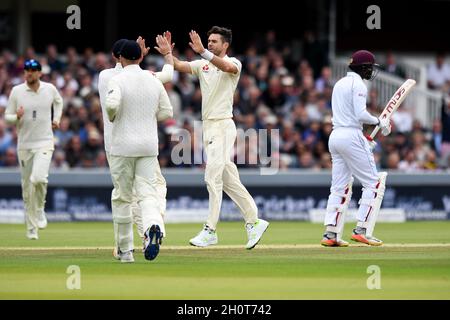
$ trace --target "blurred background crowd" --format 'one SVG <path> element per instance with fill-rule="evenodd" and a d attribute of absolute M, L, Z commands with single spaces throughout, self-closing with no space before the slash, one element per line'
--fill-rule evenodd
<path fill-rule="evenodd" d="M 331 169 L 331 159 L 328 149 L 328 139 L 332 130 L 331 97 L 333 85 L 333 75 L 325 52 L 311 34 L 305 33 L 305 43 L 300 54 L 292 52 L 292 44 L 277 41 L 276 32 L 269 31 L 262 40 L 254 41 L 243 51 L 228 54 L 237 57 L 244 64 L 234 102 L 234 119 L 238 127 L 244 130 L 248 137 L 245 144 L 237 144 L 235 151 L 235 161 L 239 155 L 246 155 L 246 163 L 238 163 L 239 167 L 262 167 L 260 147 L 270 145 L 274 151 L 269 155 L 279 168 Z M 37 58 L 43 67 L 43 76 L 41 80 L 53 83 L 59 90 L 64 100 L 64 110 L 59 130 L 55 130 L 55 150 L 51 167 L 63 169 L 108 167 L 103 142 L 103 128 L 101 107 L 97 88 L 99 71 L 115 66 L 109 52 L 99 52 L 87 47 L 82 53 L 71 47 L 60 53 L 56 45 L 49 43 L 45 52 L 37 54 L 31 46 L 24 55 L 19 56 L 6 49 L 0 52 L 0 167 L 17 167 L 17 135 L 16 128 L 5 123 L 4 116 L 9 94 L 13 86 L 23 82 L 23 64 L 26 59 Z M 435 121 L 431 130 L 426 130 L 412 114 L 402 108 L 394 115 L 392 134 L 387 137 L 378 136 L 378 144 L 374 152 L 378 169 L 396 169 L 406 171 L 435 170 L 446 170 L 450 168 L 450 99 L 443 99 L 441 119 Z M 174 118 L 159 125 L 160 159 L 161 167 L 202 167 L 204 163 L 200 136 L 192 134 L 190 139 L 178 140 L 181 130 L 192 133 L 201 115 L 201 93 L 197 79 L 191 75 L 175 73 L 174 81 L 165 85 L 174 109 Z M 435 63 L 428 67 L 428 88 L 450 93 L 450 66 L 445 63 L 445 56 L 438 53 Z M 178 164 L 171 155 L 175 146 L 180 143 L 190 144 L 190 163 Z M 379 101 L 377 90 L 369 90 L 368 111 L 378 116 L 384 108 L 385 101 Z M 154 50 L 141 65 L 144 69 L 159 71 L 165 61 Z M 404 74 L 396 64 L 394 53 L 387 53 L 383 60 L 385 71 L 404 78 Z M 175 49 L 174 54 L 188 61 L 200 58 L 189 49 L 179 52 Z M 261 139 L 257 129 L 267 129 L 268 139 Z M 368 133 L 373 127 L 364 127 Z"/>

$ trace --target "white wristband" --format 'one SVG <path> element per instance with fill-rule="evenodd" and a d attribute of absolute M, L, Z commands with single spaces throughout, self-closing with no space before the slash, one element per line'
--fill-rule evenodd
<path fill-rule="evenodd" d="M 203 51 L 204 52 L 200 54 L 202 58 L 207 59 L 205 60 L 211 61 L 213 59 L 214 55 L 213 53 L 206 49 Z"/>

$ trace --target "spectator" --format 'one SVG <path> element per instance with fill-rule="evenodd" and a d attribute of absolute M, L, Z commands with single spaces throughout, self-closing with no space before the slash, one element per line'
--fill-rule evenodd
<path fill-rule="evenodd" d="M 442 132 L 442 124 L 441 120 L 437 119 L 433 122 L 433 123 L 431 139 L 431 146 L 438 156 L 441 156 L 442 148 L 442 141 L 443 137 Z"/>
<path fill-rule="evenodd" d="M 441 111 L 442 130 L 441 151 L 441 156 L 443 160 L 444 162 L 445 160 L 450 158 L 450 98 L 448 98 L 444 100 Z M 444 163 L 448 163 L 448 160 L 447 162 Z"/>
<path fill-rule="evenodd" d="M 398 108 L 396 112 L 392 114 L 392 121 L 395 126 L 396 131 L 402 133 L 411 132 L 412 130 L 414 118 L 408 110 L 406 110 L 404 104 L 401 104 Z"/>
<path fill-rule="evenodd" d="M 425 160 L 422 164 L 422 168 L 428 170 L 434 170 L 438 168 L 437 159 L 435 151 L 431 150 L 428 150 Z"/>
<path fill-rule="evenodd" d="M 83 156 L 83 150 L 81 140 L 79 136 L 80 135 L 74 135 L 69 141 L 65 149 L 66 157 L 67 161 L 69 164 L 71 168 L 77 167 L 81 166 L 81 160 Z"/>
<path fill-rule="evenodd" d="M 59 149 L 56 149 L 54 153 L 51 165 L 52 168 L 64 170 L 68 170 L 70 167 L 65 158 L 66 156 L 64 151 Z"/>
<path fill-rule="evenodd" d="M 450 67 L 445 61 L 445 55 L 442 53 L 438 53 L 435 62 L 429 66 L 427 71 L 428 87 L 432 89 L 446 91 L 448 92 L 448 90 L 450 83 Z"/>
<path fill-rule="evenodd" d="M 321 75 L 315 82 L 315 89 L 320 93 L 324 92 L 325 88 L 329 87 L 333 87 L 332 74 L 330 66 L 326 66 L 322 68 Z"/>
<path fill-rule="evenodd" d="M 405 72 L 396 62 L 395 56 L 392 52 L 388 52 L 386 56 L 386 62 L 383 68 L 384 70 L 385 71 L 401 78 L 405 78 L 406 76 Z"/>
<path fill-rule="evenodd" d="M 393 152 L 388 155 L 387 162 L 387 168 L 393 170 L 397 169 L 399 168 L 400 156 L 398 152 Z"/>
<path fill-rule="evenodd" d="M 0 119 L 0 156 L 5 153 L 12 145 L 13 147 L 13 137 L 11 133 L 7 131 L 5 122 L 1 117 Z"/>
<path fill-rule="evenodd" d="M 17 152 L 15 148 L 14 147 L 10 147 L 5 151 L 4 158 L 3 156 L 4 160 L 2 162 L 1 166 L 8 167 L 17 167 L 18 163 Z"/>
<path fill-rule="evenodd" d="M 417 171 L 420 167 L 417 161 L 416 162 L 416 157 L 413 150 L 409 150 L 406 154 L 405 158 L 399 162 L 398 167 L 398 169 L 407 172 Z"/>
<path fill-rule="evenodd" d="M 50 67 L 52 71 L 61 71 L 64 69 L 64 65 L 58 56 L 58 53 L 56 45 L 52 44 L 51 44 L 47 46 L 47 58 L 48 64 Z"/>

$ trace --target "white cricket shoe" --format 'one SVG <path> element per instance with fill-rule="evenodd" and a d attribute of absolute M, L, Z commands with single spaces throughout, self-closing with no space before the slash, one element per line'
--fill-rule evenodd
<path fill-rule="evenodd" d="M 26 235 L 28 239 L 33 240 L 37 240 L 38 238 L 38 230 L 37 228 L 27 229 L 27 233 Z"/>
<path fill-rule="evenodd" d="M 44 210 L 43 210 L 39 213 L 38 222 L 37 220 L 37 225 L 39 229 L 44 229 L 46 228 L 48 223 L 47 222 L 46 214 Z"/>
<path fill-rule="evenodd" d="M 218 243 L 218 237 L 216 232 L 205 225 L 203 230 L 199 232 L 197 236 L 193 238 L 189 241 L 191 245 L 199 247 L 206 247 L 212 245 L 214 245 Z"/>
<path fill-rule="evenodd" d="M 252 249 L 257 245 L 261 238 L 263 234 L 267 229 L 270 223 L 262 219 L 258 219 L 254 224 L 250 224 L 250 223 L 246 224 L 246 226 L 248 237 L 248 242 L 246 246 L 246 249 Z"/>
<path fill-rule="evenodd" d="M 119 258 L 122 264 L 123 263 L 133 263 L 135 261 L 133 256 L 133 252 L 132 251 L 128 251 L 126 252 L 120 252 L 119 254 Z"/>

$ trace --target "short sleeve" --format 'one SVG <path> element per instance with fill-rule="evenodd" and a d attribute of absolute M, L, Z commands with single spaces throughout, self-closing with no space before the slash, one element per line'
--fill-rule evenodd
<path fill-rule="evenodd" d="M 230 58 L 230 62 L 232 62 L 238 69 L 238 73 L 234 75 L 240 75 L 242 68 L 242 63 L 237 59 L 233 57 L 234 58 Z"/>
<path fill-rule="evenodd" d="M 191 61 L 190 60 L 189 64 L 191 68 L 192 74 L 196 75 L 197 77 L 199 74 L 201 69 L 204 65 L 208 63 L 206 60 L 202 59 L 199 60 Z"/>

